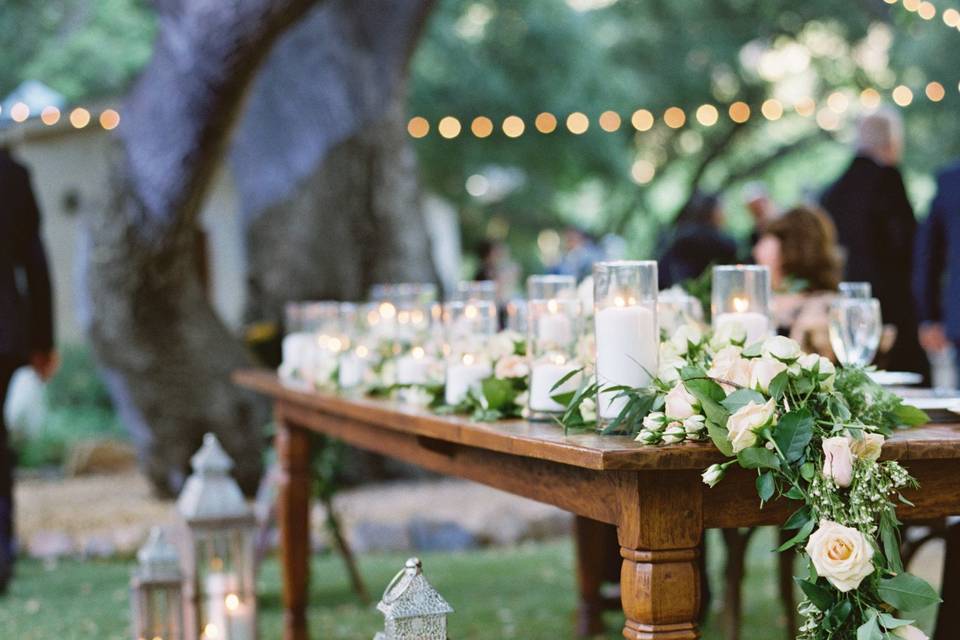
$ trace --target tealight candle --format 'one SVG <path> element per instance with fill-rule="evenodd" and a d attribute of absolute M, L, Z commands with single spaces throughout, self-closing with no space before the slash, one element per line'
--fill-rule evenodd
<path fill-rule="evenodd" d="M 734 265 L 732 266 L 718 266 L 713 268 L 712 310 L 714 331 L 720 332 L 728 330 L 732 327 L 738 327 L 742 329 L 748 345 L 764 340 L 772 334 L 772 325 L 769 312 L 770 290 L 770 278 L 768 268 L 754 265 Z"/>
<path fill-rule="evenodd" d="M 556 300 L 548 300 L 547 305 L 547 312 L 538 317 L 536 335 L 537 339 L 542 342 L 560 345 L 565 345 L 573 340 L 573 324 L 568 316 L 560 312 L 560 303 Z"/>
<path fill-rule="evenodd" d="M 580 383 L 580 374 L 573 375 L 556 389 L 553 389 L 560 380 L 576 371 L 579 367 L 566 361 L 562 356 L 557 356 L 551 359 L 535 363 L 531 368 L 529 408 L 534 412 L 557 413 L 564 411 L 565 407 L 552 398 L 553 396 L 563 393 L 575 391 Z"/>

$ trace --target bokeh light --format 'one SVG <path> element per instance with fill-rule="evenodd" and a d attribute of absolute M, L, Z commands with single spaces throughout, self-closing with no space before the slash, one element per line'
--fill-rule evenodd
<path fill-rule="evenodd" d="M 461 131 L 461 124 L 459 120 L 452 116 L 446 116 L 438 122 L 438 133 L 444 138 L 451 139 L 456 137 Z"/>
<path fill-rule="evenodd" d="M 782 103 L 776 99 L 772 98 L 764 101 L 761 106 L 761 112 L 765 118 L 771 121 L 779 120 L 782 116 L 784 111 Z"/>
<path fill-rule="evenodd" d="M 672 129 L 678 129 L 684 126 L 686 119 L 686 113 L 680 108 L 675 106 L 667 109 L 666 110 L 663 117 L 665 124 Z"/>
<path fill-rule="evenodd" d="M 866 88 L 861 92 L 859 97 L 861 105 L 869 109 L 875 109 L 880 105 L 882 98 L 880 93 L 876 89 L 870 88 Z"/>
<path fill-rule="evenodd" d="M 105 130 L 113 130 L 120 124 L 120 115 L 116 110 L 110 109 L 106 109 L 99 115 L 99 120 L 101 127 Z"/>
<path fill-rule="evenodd" d="M 696 119 L 701 125 L 709 127 L 717 123 L 719 116 L 718 110 L 712 104 L 704 104 L 699 107 L 696 112 Z"/>
<path fill-rule="evenodd" d="M 903 107 L 909 106 L 912 102 L 913 98 L 913 93 L 911 89 L 904 85 L 898 85 L 892 92 L 892 97 L 894 101 L 898 106 Z"/>
<path fill-rule="evenodd" d="M 522 135 L 525 129 L 525 122 L 518 116 L 512 115 L 505 118 L 502 124 L 503 131 L 506 136 L 512 138 L 516 138 Z"/>
<path fill-rule="evenodd" d="M 742 101 L 738 101 L 731 104 L 728 111 L 730 119 L 734 122 L 740 124 L 747 122 L 749 119 L 751 114 L 751 110 L 748 104 Z"/>
<path fill-rule="evenodd" d="M 69 119 L 72 126 L 79 129 L 86 127 L 89 123 L 91 119 L 90 112 L 84 108 L 75 108 L 70 114 Z"/>
<path fill-rule="evenodd" d="M 50 127 L 60 121 L 61 111 L 55 106 L 51 105 L 45 107 L 41 112 L 40 117 L 42 122 Z"/>
<path fill-rule="evenodd" d="M 828 96 L 827 102 L 828 108 L 838 114 L 842 114 L 845 113 L 849 105 L 849 99 L 846 94 L 839 91 L 835 91 Z"/>
<path fill-rule="evenodd" d="M 12 105 L 10 109 L 10 118 L 14 121 L 20 123 L 26 121 L 30 115 L 30 109 L 24 102 L 17 102 Z"/>
<path fill-rule="evenodd" d="M 654 115 L 648 110 L 644 109 L 640 109 L 632 113 L 631 122 L 635 129 L 642 132 L 650 130 L 653 126 L 654 122 Z"/>
<path fill-rule="evenodd" d="M 638 184 L 647 184 L 652 181 L 656 173 L 655 165 L 650 161 L 645 159 L 637 159 L 633 164 L 631 168 L 631 178 Z"/>
<path fill-rule="evenodd" d="M 794 109 L 799 116 L 804 117 L 809 117 L 815 114 L 816 108 L 816 104 L 815 100 L 809 97 L 805 97 L 796 101 L 794 105 Z"/>
<path fill-rule="evenodd" d="M 621 125 L 621 118 L 619 114 L 613 111 L 608 110 L 601 114 L 598 121 L 600 128 L 607 132 L 613 132 L 618 130 Z"/>
<path fill-rule="evenodd" d="M 483 116 L 477 116 L 471 123 L 471 131 L 476 138 L 486 138 L 492 134 L 494 126 L 492 121 L 490 118 Z"/>
<path fill-rule="evenodd" d="M 545 134 L 549 134 L 556 130 L 558 122 L 556 117 L 552 113 L 546 112 L 542 112 L 536 116 L 534 124 L 538 132 Z"/>
<path fill-rule="evenodd" d="M 589 127 L 589 120 L 587 116 L 581 112 L 573 112 L 566 117 L 566 127 L 572 134 L 579 135 L 587 131 Z"/>
<path fill-rule="evenodd" d="M 409 120 L 407 130 L 410 136 L 414 138 L 423 138 L 429 133 L 430 127 L 429 123 L 424 117 L 416 116 Z"/>
<path fill-rule="evenodd" d="M 940 82 L 933 81 L 928 83 L 925 89 L 925 92 L 928 99 L 934 102 L 939 102 L 944 99 L 946 92 L 944 87 Z"/>

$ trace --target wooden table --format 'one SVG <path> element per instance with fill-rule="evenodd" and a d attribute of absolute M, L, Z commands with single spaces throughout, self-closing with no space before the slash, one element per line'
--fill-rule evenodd
<path fill-rule="evenodd" d="M 621 601 L 626 620 L 623 636 L 630 639 L 683 640 L 699 638 L 700 576 L 698 550 L 704 529 L 780 524 L 798 506 L 781 500 L 760 509 L 754 486 L 756 474 L 738 469 L 712 490 L 701 483 L 701 470 L 722 458 L 712 445 L 691 443 L 657 448 L 642 448 L 628 438 L 585 434 L 565 436 L 557 425 L 516 421 L 481 424 L 459 417 L 439 417 L 425 411 L 384 401 L 299 391 L 284 387 L 273 372 L 249 370 L 235 374 L 237 384 L 273 398 L 277 426 L 276 447 L 282 471 L 278 510 L 282 561 L 285 640 L 308 639 L 306 616 L 309 572 L 310 433 L 315 432 L 338 438 L 352 445 L 444 474 L 462 477 L 561 508 L 578 515 L 617 526 L 621 558 Z M 922 486 L 922 491 L 908 495 L 916 507 L 900 507 L 901 518 L 922 519 L 960 513 L 960 428 L 960 424 L 931 426 L 899 433 L 884 446 L 884 457 L 903 460 Z"/>

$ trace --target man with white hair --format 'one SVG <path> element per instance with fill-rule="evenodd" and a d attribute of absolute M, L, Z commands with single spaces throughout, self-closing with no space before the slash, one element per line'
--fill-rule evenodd
<path fill-rule="evenodd" d="M 898 112 L 887 109 L 880 109 L 863 117 L 858 124 L 855 157 L 844 173 L 823 195 L 822 203 L 833 219 L 837 228 L 839 242 L 845 253 L 845 280 L 871 282 L 874 294 L 880 301 L 884 323 L 897 326 L 897 338 L 884 363 L 888 369 L 921 373 L 927 383 L 930 378 L 930 365 L 917 337 L 917 315 L 911 292 L 911 280 L 914 241 L 917 225 L 898 165 L 903 153 L 903 124 Z"/>

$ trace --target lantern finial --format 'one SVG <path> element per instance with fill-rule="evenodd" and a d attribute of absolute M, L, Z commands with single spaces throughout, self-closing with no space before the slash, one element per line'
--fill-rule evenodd
<path fill-rule="evenodd" d="M 194 471 L 198 473 L 226 474 L 233 468 L 233 461 L 225 451 L 214 433 L 205 433 L 203 440 L 203 445 L 194 455 L 191 459 L 191 465 Z"/>
<path fill-rule="evenodd" d="M 204 437 L 203 445 L 192 458 L 191 462 L 194 472 L 187 480 L 177 502 L 177 510 L 186 521 L 216 520 L 227 518 L 246 518 L 250 513 L 239 487 L 229 473 L 234 464 L 222 447 L 214 434 L 208 432 Z"/>

